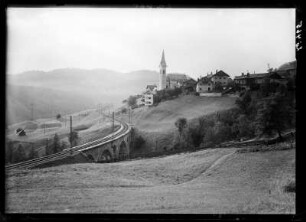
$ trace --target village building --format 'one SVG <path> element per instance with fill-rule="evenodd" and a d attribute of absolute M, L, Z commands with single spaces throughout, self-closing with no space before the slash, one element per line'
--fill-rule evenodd
<path fill-rule="evenodd" d="M 157 92 L 157 86 L 155 85 L 147 85 L 146 90 L 146 92 L 153 93 L 151 94 L 156 94 Z"/>
<path fill-rule="evenodd" d="M 186 94 L 188 94 L 196 91 L 197 82 L 193 79 L 191 78 L 183 82 L 182 87 L 182 91 Z"/>
<path fill-rule="evenodd" d="M 207 76 L 203 77 L 202 78 L 198 80 L 196 87 L 196 92 L 199 93 L 205 93 L 213 91 L 215 89 L 216 85 L 220 84 L 221 86 L 225 86 L 231 81 L 230 76 L 223 71 L 221 69 L 219 72 L 217 69 L 215 74 L 207 74 Z"/>
<path fill-rule="evenodd" d="M 210 78 L 206 76 L 206 77 L 201 78 L 198 82 L 196 86 L 196 92 L 199 93 L 203 93 L 210 92 L 212 91 L 214 87 L 214 83 L 213 82 Z"/>
<path fill-rule="evenodd" d="M 216 70 L 216 74 L 212 75 L 211 79 L 214 84 L 220 83 L 223 87 L 224 86 L 228 84 L 230 80 L 230 76 L 223 71 L 221 69 L 220 71 Z"/>
<path fill-rule="evenodd" d="M 154 104 L 154 95 L 152 93 L 146 92 L 144 95 L 144 105 L 146 106 L 150 106 Z"/>
<path fill-rule="evenodd" d="M 242 73 L 241 76 L 237 76 L 234 78 L 234 82 L 242 88 L 246 89 L 250 89 L 251 86 L 260 85 L 264 83 L 265 82 L 276 82 L 281 84 L 285 84 L 287 81 L 287 80 L 276 72 L 272 72 L 270 73 L 263 73 L 251 74 L 247 73 L 247 74 Z"/>

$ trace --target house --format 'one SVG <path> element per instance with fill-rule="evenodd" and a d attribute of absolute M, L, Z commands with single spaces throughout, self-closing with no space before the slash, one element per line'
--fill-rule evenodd
<path fill-rule="evenodd" d="M 206 76 L 206 77 L 201 78 L 196 85 L 196 92 L 199 93 L 203 93 L 212 91 L 214 87 L 214 83 L 213 83 L 212 79 Z"/>
<path fill-rule="evenodd" d="M 241 76 L 235 76 L 234 81 L 234 82 L 242 88 L 249 89 L 251 85 L 256 84 L 262 84 L 265 80 L 266 77 L 268 73 L 248 74 L 250 73 L 245 74 L 243 73 L 242 72 Z"/>
<path fill-rule="evenodd" d="M 197 82 L 193 79 L 189 78 L 191 79 L 189 79 L 184 82 L 183 81 L 182 87 L 182 91 L 187 94 L 193 92 L 197 91 L 196 90 Z"/>
<path fill-rule="evenodd" d="M 144 105 L 146 106 L 150 106 L 154 104 L 154 95 L 151 93 L 150 92 L 146 92 L 144 95 Z"/>
<path fill-rule="evenodd" d="M 144 96 L 137 98 L 136 101 L 137 106 L 141 106 L 146 104 L 145 103 Z"/>
<path fill-rule="evenodd" d="M 151 92 L 149 93 L 156 94 L 157 92 L 157 86 L 155 85 L 147 85 L 146 90 L 146 92 Z"/>
<path fill-rule="evenodd" d="M 260 85 L 264 83 L 265 82 L 276 82 L 282 84 L 286 83 L 287 81 L 280 75 L 276 72 L 273 72 L 269 73 L 263 73 L 251 74 L 247 73 L 247 74 L 242 73 L 241 76 L 237 76 L 234 78 L 234 82 L 242 88 L 248 89 L 253 85 Z"/>
<path fill-rule="evenodd" d="M 227 85 L 228 84 L 230 80 L 230 76 L 223 71 L 221 69 L 220 71 L 216 70 L 216 74 L 212 75 L 211 80 L 214 84 L 215 85 L 219 83 L 223 86 Z"/>

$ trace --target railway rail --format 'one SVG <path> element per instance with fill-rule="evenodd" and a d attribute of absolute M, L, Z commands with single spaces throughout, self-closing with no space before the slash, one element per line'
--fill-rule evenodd
<path fill-rule="evenodd" d="M 30 169 L 42 164 L 52 161 L 59 160 L 77 153 L 78 152 L 96 147 L 96 146 L 104 144 L 121 137 L 122 136 L 129 131 L 130 127 L 128 124 L 117 119 L 114 120 L 120 124 L 120 128 L 116 131 L 104 137 L 84 144 L 70 148 L 64 150 L 60 152 L 42 157 L 37 158 L 22 162 L 14 164 L 7 165 L 5 168 L 6 170 L 23 169 Z"/>

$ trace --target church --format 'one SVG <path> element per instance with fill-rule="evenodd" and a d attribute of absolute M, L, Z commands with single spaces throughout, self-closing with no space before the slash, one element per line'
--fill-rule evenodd
<path fill-rule="evenodd" d="M 159 81 L 158 90 L 178 88 L 182 86 L 184 82 L 190 79 L 191 78 L 184 74 L 175 73 L 171 73 L 167 74 L 166 71 L 167 65 L 166 63 L 164 50 L 163 49 L 161 61 L 159 66 L 160 70 L 159 75 Z"/>

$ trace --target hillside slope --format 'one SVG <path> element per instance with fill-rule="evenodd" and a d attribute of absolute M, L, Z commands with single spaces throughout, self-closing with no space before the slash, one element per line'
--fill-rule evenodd
<path fill-rule="evenodd" d="M 204 115 L 223 110 L 229 109 L 234 107 L 236 98 L 232 97 L 204 97 L 189 95 L 184 95 L 186 96 L 181 96 L 176 99 L 167 101 L 161 103 L 157 106 L 153 107 L 143 107 L 133 110 L 132 116 L 132 120 L 134 125 L 141 130 L 154 132 L 155 131 L 159 132 L 163 131 L 165 132 L 175 128 L 174 122 L 179 118 L 183 117 L 189 120 Z"/>
<path fill-rule="evenodd" d="M 82 164 L 66 165 L 42 169 L 18 171 L 8 173 L 6 189 L 6 209 L 8 213 L 190 213 L 213 214 L 227 214 L 246 213 L 251 214 L 264 213 L 295 213 L 295 193 L 284 193 L 283 187 L 290 181 L 295 179 L 295 149 L 288 150 L 250 153 L 236 153 L 236 148 L 227 149 L 212 149 L 180 154 L 164 157 L 104 164 Z"/>

